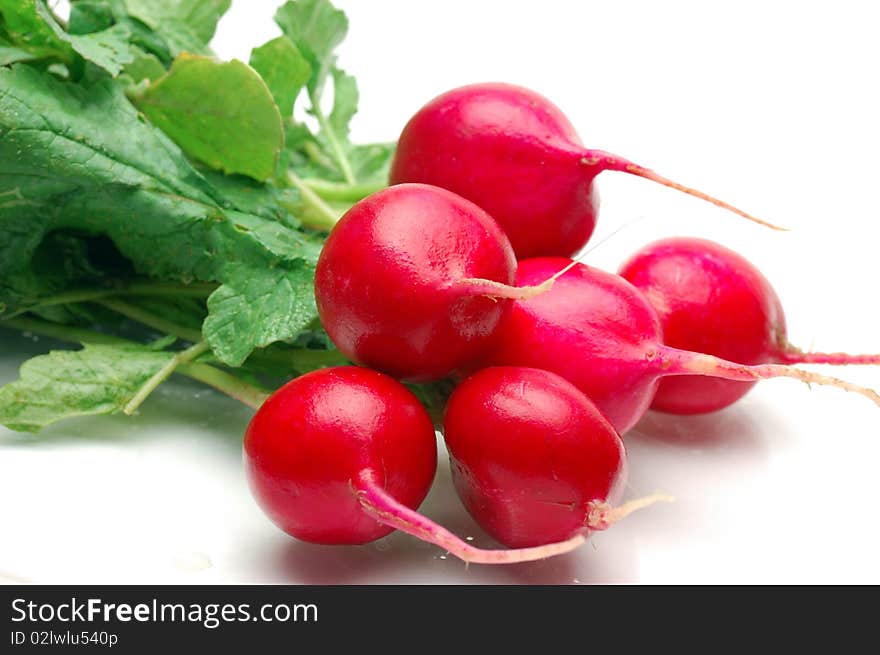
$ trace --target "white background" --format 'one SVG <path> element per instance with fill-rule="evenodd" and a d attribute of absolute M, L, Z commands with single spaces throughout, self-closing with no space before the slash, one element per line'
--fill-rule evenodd
<path fill-rule="evenodd" d="M 356 140 L 394 140 L 408 117 L 432 96 L 460 84 L 491 79 L 519 83 L 547 95 L 567 113 L 587 145 L 620 153 L 684 183 L 720 196 L 794 231 L 775 234 L 686 196 L 625 175 L 606 173 L 597 181 L 604 202 L 595 241 L 640 218 L 589 255 L 590 263 L 613 270 L 632 251 L 655 238 L 683 233 L 715 239 L 745 254 L 773 281 L 787 311 L 792 342 L 817 349 L 880 350 L 877 283 L 879 107 L 876 82 L 880 48 L 870 3 L 765 2 L 534 2 L 338 0 L 352 24 L 339 61 L 361 84 L 361 109 L 353 124 Z M 665 490 L 678 500 L 631 516 L 576 553 L 549 561 L 504 568 L 467 566 L 400 533 L 364 547 L 321 547 L 296 542 L 273 527 L 254 505 L 242 479 L 240 443 L 250 410 L 182 380 L 168 384 L 146 403 L 140 416 L 70 420 L 33 437 L 0 430 L 0 577 L 46 582 L 560 583 L 735 583 L 880 582 L 880 481 L 880 411 L 865 399 L 832 389 L 808 388 L 790 379 L 764 382 L 742 402 L 715 415 L 687 418 L 650 414 L 625 440 L 630 458 L 630 496 Z M 250 48 L 276 35 L 273 1 L 237 1 L 220 25 L 214 48 L 223 58 L 247 58 Z M 479 544 L 493 545 L 457 504 L 443 455 L 434 489 L 422 510 Z M 0 337 L 0 382 L 14 379 L 20 361 L 47 348 L 47 342 L 4 333 Z M 880 367 L 834 371 L 852 380 L 880 388 Z"/>

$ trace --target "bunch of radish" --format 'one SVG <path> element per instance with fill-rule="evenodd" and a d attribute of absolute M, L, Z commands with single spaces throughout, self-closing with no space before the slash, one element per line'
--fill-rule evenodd
<path fill-rule="evenodd" d="M 761 379 L 783 377 L 836 386 L 880 401 L 875 391 L 792 366 L 797 363 L 880 364 L 880 355 L 807 354 L 788 343 L 781 303 L 767 280 L 746 259 L 719 245 L 698 239 L 674 238 L 647 246 L 613 275 L 571 259 L 588 241 L 597 219 L 593 177 L 606 170 L 626 172 L 683 191 L 766 225 L 773 226 L 710 196 L 670 180 L 616 155 L 584 148 L 569 121 L 546 99 L 525 89 L 498 83 L 457 88 L 431 101 L 410 120 L 400 137 L 388 187 L 355 204 L 332 229 L 318 262 L 314 290 L 321 322 L 335 345 L 355 366 L 324 369 L 294 379 L 270 397 L 251 421 L 244 443 L 250 485 L 263 508 L 282 529 L 301 540 L 331 544 L 364 544 L 397 529 L 434 544 L 468 562 L 505 563 L 532 560 L 570 551 L 584 543 L 591 531 L 605 529 L 631 511 L 665 497 L 654 496 L 621 503 L 627 468 L 622 436 L 650 409 L 682 414 L 709 412 L 731 405 Z M 424 383 L 445 379 L 456 381 L 441 421 L 455 487 L 465 508 L 483 529 L 507 548 L 480 550 L 416 511 L 432 485 L 437 461 L 435 426 L 424 407 L 401 382 Z"/>

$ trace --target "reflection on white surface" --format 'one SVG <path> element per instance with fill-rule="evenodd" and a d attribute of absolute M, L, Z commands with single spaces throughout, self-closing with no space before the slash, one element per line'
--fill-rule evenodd
<path fill-rule="evenodd" d="M 166 583 L 232 582 L 338 584 L 380 583 L 513 584 L 768 582 L 879 582 L 880 570 L 876 556 L 880 538 L 874 517 L 877 497 L 874 469 L 880 455 L 876 412 L 862 399 L 826 389 L 811 391 L 785 380 L 763 385 L 738 406 L 717 415 L 685 418 L 651 413 L 626 439 L 630 464 L 629 497 L 661 490 L 676 496 L 676 503 L 658 505 L 635 513 L 575 553 L 541 562 L 504 567 L 468 566 L 431 546 L 399 533 L 360 547 L 326 547 L 299 542 L 278 531 L 252 502 L 242 475 L 240 441 L 251 412 L 230 399 L 177 379 L 156 394 L 137 417 L 84 418 L 59 424 L 36 436 L 0 431 L 0 526 L 0 573 L 6 581 Z M 435 484 L 421 510 L 480 546 L 496 546 L 466 514 L 454 494 L 444 452 Z M 0 380 L 10 379 L 23 356 L 40 351 L 44 343 L 4 334 L 0 344 Z M 839 429 L 844 416 L 851 429 Z"/>

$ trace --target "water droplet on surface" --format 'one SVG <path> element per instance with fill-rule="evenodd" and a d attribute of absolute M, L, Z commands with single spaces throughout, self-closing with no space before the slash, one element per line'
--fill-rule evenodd
<path fill-rule="evenodd" d="M 175 569 L 188 572 L 198 572 L 206 570 L 214 566 L 208 555 L 202 552 L 194 551 L 177 553 L 174 557 L 173 561 Z"/>

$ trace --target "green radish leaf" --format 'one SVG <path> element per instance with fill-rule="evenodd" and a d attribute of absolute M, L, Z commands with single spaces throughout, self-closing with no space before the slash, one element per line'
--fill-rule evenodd
<path fill-rule="evenodd" d="M 72 3 L 67 28 L 68 35 L 89 35 L 106 30 L 115 26 L 128 32 L 128 40 L 134 56 L 143 51 L 153 54 L 166 66 L 170 63 L 173 57 L 169 43 L 160 32 L 150 27 L 141 20 L 131 16 L 127 11 L 124 0 L 78 0 Z M 194 47 L 189 50 L 200 51 L 206 49 L 200 39 L 192 37 Z M 168 23 L 172 29 L 178 29 L 182 22 L 173 20 Z M 163 23 L 157 23 L 160 30 Z"/>
<path fill-rule="evenodd" d="M 297 296 L 297 288 L 313 284 L 313 269 L 302 262 L 295 262 L 288 267 L 272 269 L 256 268 L 243 264 L 229 271 L 234 279 L 218 289 L 208 299 L 209 315 L 203 326 L 204 337 L 220 360 L 232 366 L 240 366 L 254 348 L 264 347 L 274 342 L 285 339 L 304 330 L 317 313 L 311 304 L 305 305 Z"/>
<path fill-rule="evenodd" d="M 67 33 L 73 35 L 83 35 L 102 31 L 111 27 L 116 23 L 113 8 L 106 0 L 81 0 L 72 3 L 67 24 Z"/>
<path fill-rule="evenodd" d="M 231 0 L 124 0 L 124 6 L 130 16 L 137 19 L 148 26 L 165 41 L 173 57 L 184 52 L 202 54 L 211 54 L 208 45 L 216 30 L 217 23 L 231 5 Z"/>
<path fill-rule="evenodd" d="M 57 231 L 46 236 L 33 253 L 29 267 L 15 274 L 0 276 L 0 303 L 9 308 L 16 308 L 31 305 L 39 299 L 51 296 L 69 286 L 87 287 L 97 283 L 102 277 L 102 273 L 95 268 L 90 260 L 86 240 L 80 237 Z M 40 308 L 29 309 L 32 313 L 49 320 L 65 323 L 75 320 L 75 315 L 71 313 L 72 306 L 56 305 Z"/>
<path fill-rule="evenodd" d="M 88 344 L 80 351 L 53 351 L 45 355 L 32 358 L 22 365 L 19 379 L 0 388 L 0 423 L 14 430 L 35 432 L 53 423 L 70 417 L 119 413 L 143 384 L 173 358 L 174 353 L 152 350 L 148 347 Z"/>
<path fill-rule="evenodd" d="M 348 156 L 357 179 L 363 184 L 387 185 L 391 163 L 397 144 L 392 142 L 352 146 L 348 152 Z"/>
<path fill-rule="evenodd" d="M 133 47 L 133 61 L 125 67 L 124 73 L 131 78 L 132 82 L 136 84 L 145 80 L 152 81 L 156 80 L 166 73 L 166 68 L 158 58 L 154 55 Z"/>
<path fill-rule="evenodd" d="M 63 31 L 55 22 L 42 0 L 4 0 L 0 5 L 0 16 L 6 37 L 11 44 L 32 54 L 36 58 L 55 57 L 69 64 L 73 56 L 73 51 Z"/>
<path fill-rule="evenodd" d="M 311 64 L 312 72 L 308 86 L 311 94 L 318 95 L 325 79 L 335 63 L 334 49 L 345 39 L 348 28 L 348 20 L 343 12 L 335 8 L 329 0 L 289 0 L 275 13 L 275 20 L 285 35 L 292 41 Z"/>
<path fill-rule="evenodd" d="M 397 147 L 397 143 L 369 143 L 371 144 L 353 146 L 348 152 L 348 156 L 355 174 L 361 182 L 381 182 L 388 183 L 388 171 L 391 167 L 391 161 L 394 157 L 394 152 Z"/>
<path fill-rule="evenodd" d="M 134 99 L 140 110 L 156 125 L 169 135 L 189 155 L 213 168 L 229 173 L 243 174 L 258 180 L 266 180 L 273 176 L 284 139 L 282 121 L 276 105 L 266 85 L 255 71 L 240 61 L 222 63 L 206 57 L 184 54 L 176 60 L 167 74 L 154 82 Z"/>
<path fill-rule="evenodd" d="M 190 330 L 200 330 L 207 311 L 204 306 L 204 302 L 192 298 L 143 296 L 129 298 L 126 302 L 150 313 L 163 318 L 177 325 Z M 171 336 L 169 340 L 174 341 L 175 337 Z M 165 344 L 160 350 L 171 344 Z M 155 343 L 151 348 L 156 349 Z"/>
<path fill-rule="evenodd" d="M 311 74 L 311 67 L 308 61 L 288 38 L 280 36 L 251 51 L 250 64 L 261 76 L 272 93 L 283 119 L 289 119 L 293 112 L 294 103 L 300 91 L 309 81 Z"/>
<path fill-rule="evenodd" d="M 37 306 L 34 301 L 66 291 L 102 284 L 122 262 L 125 275 L 145 276 L 177 284 L 196 280 L 218 284 L 209 304 L 180 306 L 158 299 L 134 299 L 156 314 L 174 318 L 191 329 L 203 318 L 202 330 L 221 361 L 235 366 L 254 349 L 276 342 L 294 342 L 316 319 L 312 276 L 323 236 L 298 227 L 316 205 L 295 188 L 275 189 L 274 176 L 288 165 L 311 184 L 329 183 L 326 202 L 340 211 L 375 180 L 384 177 L 393 147 L 351 145 L 348 128 L 358 102 L 355 81 L 336 67 L 334 49 L 348 30 L 346 17 L 325 0 L 301 0 L 285 4 L 277 15 L 286 35 L 254 49 L 251 60 L 258 72 L 239 62 L 224 64 L 192 54 L 182 55 L 168 72 L 173 54 L 183 49 L 203 53 L 229 0 L 79 0 L 73 4 L 66 33 L 41 1 L 0 0 L 0 49 L 11 65 L 0 68 L 0 305 L 5 312 L 30 309 L 49 321 L 114 325 L 112 316 L 93 304 Z M 320 130 L 280 119 L 279 105 L 287 116 L 304 84 L 319 118 Z M 320 115 L 320 92 L 332 76 L 335 103 Z M 96 259 L 91 247 L 100 241 L 115 255 Z M 124 77 L 122 84 L 111 80 L 98 69 Z M 16 62 L 20 59 L 48 59 L 33 66 Z"/>
<path fill-rule="evenodd" d="M 337 66 L 334 50 L 347 33 L 348 22 L 344 13 L 334 8 L 328 0 L 290 0 L 276 12 L 275 19 L 287 38 L 295 44 L 312 66 L 312 74 L 307 86 L 309 93 L 310 111 L 318 120 L 319 130 L 314 136 L 303 126 L 287 126 L 288 139 L 285 151 L 285 163 L 299 176 L 305 179 L 316 178 L 343 182 L 349 185 L 375 185 L 385 183 L 392 150 L 382 144 L 356 151 L 350 140 L 350 123 L 358 108 L 359 94 L 355 79 Z M 333 78 L 333 105 L 326 117 L 322 103 L 322 92 L 328 77 Z"/>
<path fill-rule="evenodd" d="M 33 212 L 41 199 L 57 194 L 89 188 L 113 185 L 169 192 L 207 204 L 214 204 L 216 193 L 203 177 L 196 172 L 174 144 L 161 133 L 144 122 L 116 84 L 106 79 L 87 86 L 65 82 L 28 66 L 20 64 L 0 70 L 0 87 L 5 91 L 0 97 L 0 218 L 6 213 Z M 0 272 L 5 260 L 0 256 Z"/>
<path fill-rule="evenodd" d="M 0 66 L 5 66 L 16 62 L 29 61 L 39 58 L 27 50 L 25 50 L 14 46 L 0 36 Z"/>
<path fill-rule="evenodd" d="M 325 144 L 317 139 L 305 124 L 293 122 L 286 126 L 285 148 L 282 154 L 282 162 L 285 168 L 289 168 L 302 178 L 316 178 L 341 181 L 342 177 L 336 164 L 329 153 L 325 152 Z"/>
<path fill-rule="evenodd" d="M 199 171 L 211 185 L 215 189 L 221 194 L 228 208 L 247 214 L 264 218 L 270 221 L 292 224 L 297 222 L 277 203 L 277 198 L 281 196 L 282 192 L 276 188 L 265 185 L 249 177 L 241 175 L 226 175 L 220 172 L 204 167 Z M 303 236 L 297 233 L 297 237 Z"/>
<path fill-rule="evenodd" d="M 99 32 L 82 35 L 71 35 L 67 37 L 73 48 L 79 55 L 115 76 L 127 65 L 134 61 L 135 55 L 129 41 L 131 34 L 126 26 L 120 24 Z"/>
<path fill-rule="evenodd" d="M 333 68 L 332 75 L 334 86 L 334 102 L 329 118 L 329 124 L 338 139 L 348 144 L 349 138 L 349 125 L 358 108 L 359 94 L 357 84 L 354 77 L 337 68 Z"/>
<path fill-rule="evenodd" d="M 335 73 L 334 106 L 327 123 L 349 163 L 353 176 L 361 186 L 378 188 L 387 185 L 390 166 L 396 147 L 395 142 L 360 145 L 352 145 L 349 136 L 349 122 L 357 110 L 358 92 L 352 77 L 337 69 Z M 289 124 L 286 129 L 285 164 L 303 179 L 343 180 L 334 156 L 333 146 L 326 129 L 322 129 L 316 138 L 303 124 Z"/>
<path fill-rule="evenodd" d="M 32 58 L 54 58 L 71 65 L 76 59 L 75 54 L 107 71 L 115 77 L 125 65 L 134 60 L 129 41 L 131 34 L 125 25 L 115 25 L 94 33 L 80 34 L 66 33 L 58 24 L 42 0 L 6 0 L 0 6 L 0 15 L 3 19 L 6 33 L 11 42 L 19 49 L 31 53 Z M 79 18 L 79 28 L 95 27 L 94 23 L 86 24 Z"/>
<path fill-rule="evenodd" d="M 45 279 L 34 267 L 39 244 L 54 230 L 107 236 L 138 274 L 172 282 L 215 281 L 230 287 L 219 296 L 252 298 L 249 277 L 259 286 L 268 274 L 275 285 L 273 301 L 291 315 L 281 320 L 261 305 L 246 330 L 212 329 L 211 342 L 220 357 L 235 361 L 254 344 L 294 338 L 315 316 L 312 275 L 321 244 L 286 225 L 296 222 L 278 203 L 274 189 L 240 178 L 209 175 L 214 184 L 192 167 L 178 147 L 139 115 L 126 98 L 120 85 L 106 78 L 88 87 L 58 80 L 51 75 L 19 63 L 0 70 L 0 162 L 0 302 L 14 310 L 32 291 L 4 292 L 9 286 L 21 287 L 34 276 Z M 220 302 L 212 311 L 224 311 L 229 305 Z M 229 322 L 221 316 L 213 325 Z"/>

